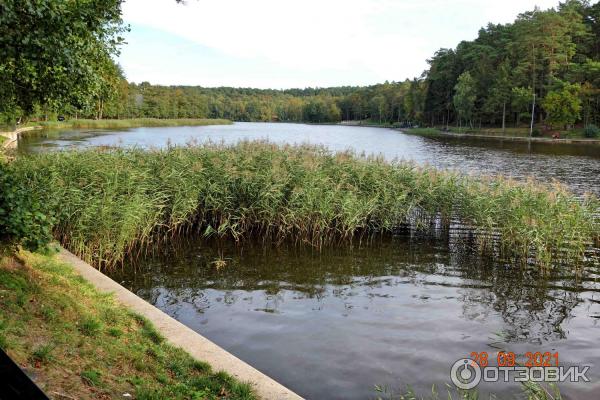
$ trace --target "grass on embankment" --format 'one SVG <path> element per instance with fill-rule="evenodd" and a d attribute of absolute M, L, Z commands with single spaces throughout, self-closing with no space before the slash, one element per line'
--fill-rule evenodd
<path fill-rule="evenodd" d="M 27 125 L 41 126 L 45 129 L 121 129 L 141 127 L 162 127 L 185 126 L 227 125 L 233 123 L 229 120 L 223 119 L 168 119 L 146 118 L 140 118 L 136 119 L 102 119 L 98 120 L 86 119 L 70 120 L 62 122 L 56 121 L 49 121 L 31 122 Z"/>
<path fill-rule="evenodd" d="M 481 128 L 477 129 L 459 128 L 450 126 L 447 131 L 443 131 L 443 128 L 437 128 L 433 127 L 427 128 L 403 128 L 402 132 L 423 136 L 442 136 L 445 134 L 459 134 L 467 136 L 484 136 L 510 138 L 530 138 L 530 128 L 521 128 L 507 127 L 504 132 L 499 128 Z M 584 136 L 583 129 L 577 128 L 576 129 L 557 131 L 560 139 L 576 139 L 597 140 L 600 138 L 588 138 Z M 543 135 L 532 136 L 536 139 L 544 139 L 553 140 L 551 134 L 547 133 Z"/>
<path fill-rule="evenodd" d="M 475 247 L 484 253 L 499 257 L 533 257 L 539 265 L 548 265 L 559 260 L 571 262 L 581 260 L 586 247 L 600 236 L 600 226 L 595 214 L 599 206 L 596 198 L 578 199 L 560 185 L 544 186 L 531 181 L 522 183 L 502 178 L 475 178 L 406 163 L 390 164 L 380 159 L 357 157 L 347 153 L 333 154 L 316 147 L 280 147 L 271 144 L 253 142 L 230 147 L 216 146 L 172 148 L 162 150 L 118 149 L 55 152 L 21 157 L 3 167 L 24 196 L 37 201 L 51 220 L 54 236 L 73 252 L 95 265 L 114 266 L 126 257 L 178 235 L 226 236 L 238 240 L 249 237 L 275 241 L 289 239 L 317 246 L 342 242 L 388 232 L 405 223 L 428 230 L 433 218 L 440 217 L 442 227 L 448 228 L 452 217 L 460 217 L 475 233 Z"/>
<path fill-rule="evenodd" d="M 193 359 L 182 350 L 168 345 L 150 323 L 141 317 L 128 311 L 116 303 L 111 295 L 101 294 L 74 272 L 71 267 L 58 261 L 53 257 L 25 252 L 15 255 L 6 255 L 0 259 L 0 347 L 6 351 L 17 364 L 34 374 L 36 382 L 51 398 L 124 398 L 122 394 L 129 393 L 136 399 L 254 399 L 249 385 L 239 383 L 224 373 L 214 373 L 207 364 Z"/>

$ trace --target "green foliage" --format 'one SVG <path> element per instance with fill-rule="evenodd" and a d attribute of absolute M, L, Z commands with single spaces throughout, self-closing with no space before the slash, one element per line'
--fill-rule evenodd
<path fill-rule="evenodd" d="M 598 223 L 594 216 L 596 201 L 590 197 L 583 202 L 559 187 L 545 187 L 531 183 L 521 184 L 501 179 L 479 179 L 417 166 L 409 163 L 389 164 L 379 159 L 356 158 L 353 154 L 331 154 L 320 148 L 286 146 L 282 148 L 268 143 L 243 143 L 232 147 L 214 145 L 147 151 L 134 149 L 94 150 L 49 153 L 17 158 L 12 164 L 20 173 L 17 182 L 28 188 L 28 195 L 47 205 L 54 216 L 54 236 L 73 252 L 98 265 L 113 266 L 125 258 L 177 235 L 198 235 L 228 237 L 238 241 L 251 237 L 275 241 L 290 239 L 318 247 L 350 240 L 358 236 L 389 233 L 404 223 L 426 231 L 432 218 L 438 216 L 448 225 L 451 215 L 461 216 L 476 232 L 482 252 L 497 256 L 530 256 L 547 265 L 551 259 L 577 261 L 591 240 L 598 236 Z M 489 242 L 497 232 L 500 243 Z"/>
<path fill-rule="evenodd" d="M 583 133 L 585 138 L 596 138 L 600 136 L 600 128 L 593 124 L 590 124 L 584 128 L 584 132 Z"/>
<path fill-rule="evenodd" d="M 469 72 L 465 72 L 459 76 L 458 81 L 455 87 L 455 94 L 453 98 L 453 103 L 460 117 L 470 121 L 472 117 L 476 98 L 475 83 L 470 73 Z"/>
<path fill-rule="evenodd" d="M 600 7 L 577 0 L 561 3 L 554 9 L 530 11 L 519 15 L 514 23 L 485 26 L 474 41 L 463 41 L 454 49 L 440 49 L 428 60 L 430 67 L 421 78 L 362 87 L 343 87 L 270 90 L 225 87 L 210 88 L 127 83 L 119 67 L 110 60 L 121 40 L 119 36 L 123 29 L 120 13 L 120 0 L 97 3 L 50 0 L 21 2 L 11 0 L 0 5 L 0 109 L 0 118 L 12 124 L 21 115 L 44 120 L 53 119 L 59 114 L 77 118 L 218 118 L 239 121 L 278 121 L 328 123 L 344 120 L 369 120 L 383 124 L 449 126 L 460 119 L 494 125 L 500 122 L 517 125 L 530 116 L 533 93 L 547 101 L 536 104 L 536 116 L 549 116 L 551 124 L 571 124 L 580 120 L 577 98 L 581 103 L 584 125 L 600 121 Z M 555 87 L 557 82 L 581 86 L 581 91 L 567 96 Z"/>
<path fill-rule="evenodd" d="M 61 122 L 55 121 L 34 123 L 46 129 L 125 129 L 139 127 L 160 127 L 185 126 L 230 125 L 232 121 L 221 119 L 167 119 L 145 118 L 139 118 L 137 119 L 108 119 L 98 120 L 80 119 Z"/>
<path fill-rule="evenodd" d="M 424 120 L 436 124 L 446 124 L 457 119 L 471 102 L 465 102 L 461 109 L 451 102 L 452 90 L 459 82 L 459 78 L 468 71 L 473 79 L 476 98 L 473 118 L 481 120 L 483 124 L 496 124 L 504 119 L 517 126 L 524 118 L 531 117 L 531 105 L 534 92 L 540 100 L 555 90 L 557 81 L 585 87 L 585 92 L 570 93 L 584 102 L 584 123 L 598 123 L 600 116 L 600 75 L 599 62 L 600 6 L 582 1 L 574 0 L 561 3 L 557 7 L 546 10 L 537 9 L 520 14 L 512 24 L 489 24 L 480 30 L 476 40 L 460 42 L 455 49 L 440 49 L 429 61 L 430 67 L 426 74 L 426 107 Z M 536 117 L 549 115 L 552 124 L 572 124 L 580 120 L 575 99 L 557 99 L 554 93 L 547 104 L 536 104 Z M 508 96 L 512 89 L 512 96 Z"/>
<path fill-rule="evenodd" d="M 146 82 L 140 84 L 128 83 L 122 80 L 116 87 L 117 93 L 103 102 L 102 113 L 104 118 L 121 119 L 143 118 L 174 119 L 206 118 L 242 121 L 267 121 L 329 123 L 345 120 L 370 120 L 385 123 L 408 121 L 416 122 L 422 117 L 424 109 L 423 101 L 423 82 L 419 80 L 387 83 L 365 87 L 314 88 L 279 90 L 263 89 L 213 88 L 152 85 Z M 98 118 L 99 107 L 82 110 L 65 107 L 59 109 L 62 114 L 72 117 Z M 39 119 L 45 119 L 46 112 L 38 112 L 35 116 Z"/>
<path fill-rule="evenodd" d="M 31 114 L 36 104 L 51 108 L 68 105 L 82 108 L 96 98 L 100 98 L 107 83 L 106 77 L 114 74 L 114 64 L 110 57 L 117 54 L 117 47 L 122 41 L 120 35 L 124 30 L 121 18 L 121 0 L 88 1 L 38 0 L 5 0 L 0 5 L 0 99 L 0 112 L 20 110 L 27 115 Z"/>
<path fill-rule="evenodd" d="M 29 249 L 36 250 L 45 247 L 52 237 L 51 229 L 53 222 L 51 214 L 39 198 L 32 197 L 28 182 L 24 182 L 20 179 L 18 170 L 12 164 L 0 161 L 0 234 L 10 240 L 23 245 Z"/>
<path fill-rule="evenodd" d="M 558 125 L 565 128 L 568 125 L 572 125 L 580 118 L 581 105 L 581 101 L 579 97 L 580 87 L 579 85 L 570 85 L 566 84 L 562 89 L 549 92 L 541 103 L 548 114 L 547 121 L 552 125 Z"/>
<path fill-rule="evenodd" d="M 516 121 L 518 124 L 521 120 L 521 118 L 525 116 L 529 118 L 531 115 L 531 108 L 533 104 L 533 98 L 534 94 L 533 90 L 529 87 L 513 87 L 511 93 L 512 103 L 512 107 L 513 111 L 517 114 Z"/>

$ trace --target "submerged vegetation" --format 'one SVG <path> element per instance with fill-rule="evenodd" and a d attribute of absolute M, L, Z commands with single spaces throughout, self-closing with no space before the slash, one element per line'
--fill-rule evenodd
<path fill-rule="evenodd" d="M 471 244 L 479 251 L 498 257 L 515 257 L 545 266 L 562 261 L 581 260 L 586 247 L 599 238 L 600 226 L 595 214 L 599 202 L 593 197 L 577 198 L 557 183 L 549 186 L 500 178 L 476 178 L 407 163 L 388 163 L 379 158 L 361 157 L 348 153 L 333 154 L 321 148 L 306 146 L 279 146 L 267 143 L 248 142 L 232 146 L 174 147 L 162 150 L 114 149 L 56 152 L 18 158 L 3 168 L 4 176 L 11 178 L 3 185 L 10 200 L 1 207 L 0 224 L 7 224 L 14 239 L 24 238 L 35 245 L 37 235 L 28 236 L 27 226 L 46 226 L 62 244 L 88 261 L 107 268 L 160 242 L 181 235 L 195 235 L 229 237 L 237 241 L 250 237 L 271 241 L 291 240 L 317 246 L 367 238 L 373 235 L 390 233 L 407 226 L 418 229 L 448 229 L 458 221 L 472 234 Z M 12 204 L 25 204 L 25 211 L 11 210 Z"/>
<path fill-rule="evenodd" d="M 223 372 L 213 372 L 208 364 L 195 360 L 182 350 L 167 344 L 150 322 L 118 305 L 111 295 L 101 294 L 74 272 L 71 267 L 50 256 L 21 252 L 16 257 L 7 255 L 0 260 L 0 346 L 21 366 L 34 374 L 36 382 L 51 398 L 95 399 L 100 398 L 171 399 L 254 399 L 250 385 L 239 383 Z"/>

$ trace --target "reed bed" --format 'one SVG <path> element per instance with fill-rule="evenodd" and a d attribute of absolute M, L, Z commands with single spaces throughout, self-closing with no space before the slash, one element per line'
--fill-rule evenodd
<path fill-rule="evenodd" d="M 86 260 L 100 267 L 114 267 L 125 259 L 161 245 L 175 236 L 194 235 L 226 237 L 239 241 L 249 238 L 271 241 L 291 240 L 319 247 L 391 233 L 403 225 L 428 232 L 433 225 L 447 229 L 458 220 L 472 233 L 474 249 L 495 257 L 512 257 L 546 266 L 561 262 L 576 262 L 582 260 L 585 249 L 599 239 L 598 200 L 590 196 L 578 198 L 559 185 L 546 186 L 530 181 L 521 183 L 501 178 L 476 178 L 402 162 L 389 164 L 380 158 L 359 156 L 349 153 L 331 153 L 319 147 L 303 146 L 279 146 L 264 142 L 244 142 L 233 146 L 215 145 L 175 147 L 159 150 L 124 149 L 117 148 L 57 152 L 21 157 L 8 166 L 18 181 L 43 204 L 47 215 L 52 218 L 54 236 L 65 246 Z"/>

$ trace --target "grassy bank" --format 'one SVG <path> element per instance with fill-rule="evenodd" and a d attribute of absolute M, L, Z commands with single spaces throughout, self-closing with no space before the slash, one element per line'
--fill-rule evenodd
<path fill-rule="evenodd" d="M 115 302 L 111 296 L 99 293 L 73 272 L 72 268 L 48 256 L 23 252 L 15 255 L 4 255 L 0 260 L 0 346 L 23 368 L 35 377 L 36 383 L 52 398 L 102 399 L 107 398 L 122 398 L 127 392 L 137 399 L 250 399 L 254 397 L 248 385 L 238 383 L 226 374 L 213 372 L 207 364 L 194 360 L 183 351 L 168 345 L 151 325 L 141 317 L 129 312 Z"/>
<path fill-rule="evenodd" d="M 509 138 L 519 138 L 526 139 L 530 137 L 530 128 L 508 128 L 503 132 L 501 128 L 492 128 L 470 129 L 464 128 L 460 129 L 456 127 L 449 127 L 448 131 L 445 131 L 441 128 L 429 127 L 431 128 L 411 128 L 401 129 L 407 133 L 423 136 L 442 136 L 445 134 L 460 134 L 466 136 L 483 136 Z M 582 129 L 578 128 L 559 132 L 559 139 L 572 139 L 595 140 L 599 140 L 600 137 L 590 138 L 585 137 Z M 554 140 L 550 134 L 548 133 L 542 135 L 540 134 L 532 136 L 535 140 L 545 139 L 552 141 Z"/>
<path fill-rule="evenodd" d="M 141 127 L 161 127 L 184 126 L 226 125 L 233 123 L 225 119 L 168 119 L 146 118 L 139 118 L 137 119 L 104 119 L 98 120 L 86 119 L 70 120 L 62 122 L 54 121 L 49 121 L 31 122 L 27 125 L 37 126 L 41 126 L 45 129 L 121 129 Z"/>
<path fill-rule="evenodd" d="M 375 234 L 387 233 L 404 224 L 427 230 L 437 218 L 442 228 L 447 230 L 453 217 L 461 219 L 475 235 L 473 248 L 496 257 L 517 257 L 545 265 L 555 262 L 580 260 L 586 247 L 599 237 L 600 227 L 594 214 L 599 202 L 591 196 L 581 201 L 558 185 L 546 186 L 531 182 L 520 183 L 500 178 L 473 178 L 416 166 L 409 163 L 389 164 L 380 159 L 358 157 L 347 153 L 334 155 L 315 147 L 286 147 L 254 142 L 231 147 L 213 146 L 176 148 L 148 151 L 133 149 L 90 150 L 76 152 L 57 152 L 21 157 L 3 168 L 10 178 L 9 188 L 18 188 L 17 201 L 36 201 L 35 227 L 49 220 L 54 237 L 79 256 L 96 265 L 113 266 L 130 254 L 136 254 L 176 235 L 226 236 L 238 241 L 248 237 L 277 241 L 289 239 L 318 246 L 365 238 Z M 16 219 L 8 203 L 6 213 L 17 231 L 26 224 L 33 213 L 26 213 L 22 220 Z"/>

